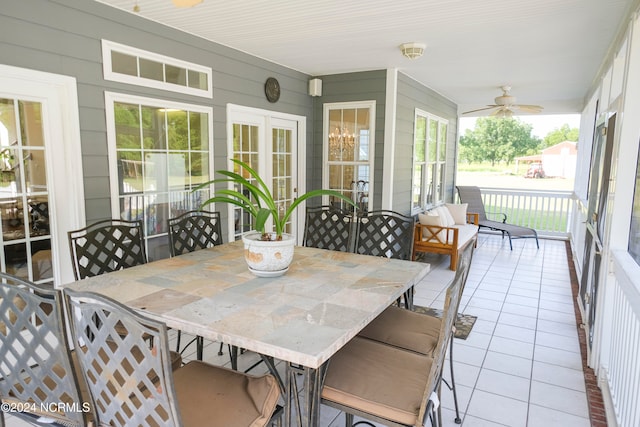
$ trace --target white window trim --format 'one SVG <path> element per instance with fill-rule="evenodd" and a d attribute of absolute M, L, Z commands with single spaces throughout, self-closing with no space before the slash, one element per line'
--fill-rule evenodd
<path fill-rule="evenodd" d="M 423 206 L 413 207 L 413 181 L 415 174 L 415 128 L 418 116 L 427 118 L 427 127 L 425 137 L 425 167 L 429 166 L 432 162 L 428 157 L 429 152 L 427 148 L 429 137 L 428 133 L 429 127 L 429 123 L 432 119 L 438 123 L 437 135 L 440 135 L 440 124 L 445 123 L 448 130 L 449 120 L 417 108 L 416 107 L 414 115 L 414 135 L 412 147 L 413 148 L 412 157 L 411 191 L 410 206 L 412 216 L 423 212 L 427 209 L 438 204 L 442 204 L 445 200 L 438 200 L 428 205 L 424 199 L 424 191 L 426 190 L 428 183 L 426 182 L 422 182 L 422 198 Z M 444 170 L 443 175 L 446 175 L 447 161 L 446 163 L 446 156 L 443 165 Z M 448 135 L 445 135 L 445 145 L 448 145 Z M 439 152 L 439 147 L 436 147 L 436 157 Z M 445 182 L 439 184 L 443 186 Z M 438 163 L 437 158 L 434 162 Z M 437 142 L 438 144 L 438 138 L 436 138 Z"/>
<path fill-rule="evenodd" d="M 69 230 L 81 228 L 86 224 L 82 163 L 79 113 L 76 78 L 0 64 L 0 91 L 3 96 L 19 98 L 43 103 L 42 120 L 46 121 L 45 130 L 51 132 L 44 136 L 46 141 L 53 141 L 55 146 L 46 146 L 45 151 L 48 165 L 63 165 L 62 168 L 47 167 L 47 179 L 50 186 L 49 195 L 50 210 L 54 213 L 53 219 L 50 223 L 51 231 L 52 257 L 54 267 L 54 283 L 56 287 L 74 280 L 69 247 L 65 234 Z M 21 89 L 25 86 L 40 93 L 38 97 L 26 97 Z"/>
<path fill-rule="evenodd" d="M 111 198 L 112 218 L 120 218 L 119 205 L 119 192 L 117 162 L 117 153 L 115 129 L 114 103 L 119 102 L 135 104 L 140 104 L 153 107 L 181 109 L 208 114 L 208 124 L 209 130 L 208 134 L 209 162 L 209 175 L 212 180 L 213 174 L 213 161 L 214 157 L 213 138 L 213 108 L 196 104 L 182 103 L 167 101 L 155 98 L 142 97 L 114 92 L 105 92 L 105 107 L 107 130 L 108 156 L 109 158 L 109 174 Z"/>
<path fill-rule="evenodd" d="M 323 175 L 322 184 L 323 188 L 329 188 L 329 166 L 338 164 L 345 165 L 362 165 L 368 163 L 369 167 L 369 178 L 368 191 L 369 195 L 368 210 L 372 211 L 374 190 L 374 177 L 375 173 L 374 166 L 376 139 L 375 141 L 376 103 L 375 99 L 366 101 L 327 103 L 323 104 Z M 329 161 L 328 149 L 329 141 L 329 132 L 327 124 L 329 123 L 329 111 L 333 109 L 359 109 L 357 108 L 365 109 L 366 108 L 370 110 L 370 132 L 369 145 L 370 149 L 368 162 L 348 161 Z M 323 196 L 323 203 L 327 203 L 327 196 Z"/>
<path fill-rule="evenodd" d="M 103 72 L 105 80 L 115 81 L 123 83 L 159 89 L 207 98 L 212 98 L 212 68 L 166 56 L 125 45 L 103 39 L 102 44 Z M 199 89 L 150 79 L 113 72 L 111 57 L 111 51 L 114 51 L 166 64 L 204 73 L 207 77 L 207 90 Z"/>
<path fill-rule="evenodd" d="M 295 174 L 297 182 L 297 194 L 304 194 L 306 190 L 306 117 L 302 116 L 228 103 L 227 106 L 227 121 L 226 125 L 227 133 L 227 166 L 228 170 L 233 170 L 233 163 L 229 158 L 234 151 L 233 146 L 233 123 L 245 123 L 264 127 L 266 146 L 268 152 L 271 153 L 271 135 L 267 130 L 272 128 L 272 119 L 280 119 L 297 122 L 297 139 L 298 143 L 296 148 L 297 154 L 296 161 Z M 295 231 L 298 244 L 301 244 L 304 228 L 306 201 L 296 208 L 297 229 Z M 228 235 L 229 242 L 234 240 L 235 234 L 233 228 L 229 226 Z M 229 219 L 233 214 L 233 205 L 228 205 Z M 268 156 L 260 156 L 263 161 Z M 265 170 L 264 164 L 261 170 Z M 268 178 L 266 182 L 271 182 Z"/>

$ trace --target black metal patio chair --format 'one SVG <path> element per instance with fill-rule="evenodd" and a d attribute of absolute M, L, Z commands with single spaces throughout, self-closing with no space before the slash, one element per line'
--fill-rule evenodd
<path fill-rule="evenodd" d="M 382 313 L 361 331 L 359 336 L 384 343 L 396 347 L 433 357 L 440 335 L 443 331 L 442 326 L 443 318 L 403 309 L 392 305 Z M 444 308 L 453 312 L 456 318 L 459 310 L 459 305 L 469 272 L 475 246 L 473 243 L 466 246 L 458 259 L 456 273 L 453 282 L 460 281 L 459 286 L 460 295 L 454 299 L 448 300 L 451 306 Z M 454 373 L 453 354 L 453 336 L 456 328 L 444 331 L 452 335 L 449 339 L 450 378 L 451 384 L 447 383 L 453 394 L 456 415 L 455 422 L 459 425 L 462 421 L 460 417 Z M 447 316 L 443 312 L 443 317 Z"/>
<path fill-rule="evenodd" d="M 83 427 L 89 425 L 93 420 L 93 414 L 84 382 L 76 372 L 72 354 L 67 341 L 67 332 L 62 304 L 62 295 L 60 291 L 32 283 L 4 273 L 0 273 L 0 402 L 8 408 L 20 409 L 20 411 L 11 411 L 11 415 L 35 425 L 44 425 L 39 423 L 40 418 L 52 420 L 46 425 Z M 0 425 L 4 425 L 3 417 L 4 410 L 0 410 Z"/>
<path fill-rule="evenodd" d="M 282 410 L 277 404 L 281 394 L 278 382 L 271 374 L 253 376 L 199 361 L 192 361 L 172 372 L 165 324 L 146 317 L 107 297 L 93 293 L 65 289 L 64 293 L 81 371 L 87 384 L 99 424 L 117 427 L 125 427 L 137 425 L 226 427 L 231 426 L 263 426 L 280 421 Z M 144 341 L 146 336 L 152 336 L 154 345 L 148 348 Z M 128 331 L 124 336 L 119 333 L 119 328 Z"/>
<path fill-rule="evenodd" d="M 147 259 L 143 237 L 142 221 L 131 221 L 115 219 L 107 219 L 90 225 L 81 229 L 68 232 L 69 241 L 75 278 L 79 280 L 140 265 L 147 264 Z M 181 366 L 182 358 L 178 352 L 171 352 L 173 367 Z"/>
<path fill-rule="evenodd" d="M 107 219 L 78 230 L 67 232 L 71 251 L 74 275 L 77 280 L 147 263 L 147 258 L 143 242 L 142 221 L 130 221 L 115 219 Z"/>
<path fill-rule="evenodd" d="M 430 420 L 433 427 L 442 425 L 441 412 L 434 407 L 434 393 L 439 396 L 445 356 L 453 336 L 453 328 L 465 276 L 459 272 L 447 289 L 443 316 L 437 327 L 437 338 L 423 334 L 413 336 L 422 342 L 413 344 L 431 347 L 429 354 L 421 353 L 392 344 L 357 336 L 348 343 L 330 359 L 322 392 L 322 403 L 345 412 L 345 425 L 349 426 L 362 424 L 374 426 L 366 420 L 353 424 L 354 415 L 388 426 L 400 427 L 423 426 Z M 401 335 L 406 332 L 404 325 L 397 325 L 392 332 Z M 419 314 L 397 308 L 397 310 L 417 315 Z"/>
<path fill-rule="evenodd" d="M 346 252 L 349 252 L 352 244 L 352 217 L 349 213 L 337 208 L 330 206 L 319 206 L 306 208 L 306 217 L 303 242 L 303 246 Z"/>
<path fill-rule="evenodd" d="M 194 210 L 182 214 L 176 217 L 168 219 L 169 250 L 172 257 L 197 250 L 204 249 L 214 246 L 223 244 L 220 216 L 220 212 L 213 212 L 201 210 Z M 190 341 L 181 349 L 181 331 L 178 331 L 176 343 L 176 351 L 182 354 L 192 343 L 196 342 L 196 356 L 197 360 L 203 360 L 203 355 L 204 341 L 202 336 L 197 336 Z M 218 355 L 222 355 L 222 351 L 224 344 L 220 343 Z"/>
<path fill-rule="evenodd" d="M 356 234 L 355 238 L 354 253 L 404 260 L 412 260 L 414 224 L 414 219 L 393 211 L 383 210 L 377 210 L 357 217 Z M 412 287 L 404 295 L 404 303 L 406 308 L 410 308 L 413 303 L 414 291 Z"/>

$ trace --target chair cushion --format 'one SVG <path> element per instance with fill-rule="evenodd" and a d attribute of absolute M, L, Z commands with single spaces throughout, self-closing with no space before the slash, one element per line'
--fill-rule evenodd
<path fill-rule="evenodd" d="M 444 205 L 440 205 L 434 209 L 435 212 L 443 218 L 443 225 L 447 227 L 452 227 L 455 223 L 455 221 L 453 217 L 449 211 Z"/>
<path fill-rule="evenodd" d="M 453 218 L 455 225 L 467 225 L 467 209 L 468 205 L 467 203 L 457 204 L 451 204 L 447 203 L 445 205 L 447 209 L 450 213 Z"/>
<path fill-rule="evenodd" d="M 440 333 L 441 319 L 428 315 L 415 312 L 395 306 L 390 306 L 361 331 L 359 336 L 425 355 L 432 356 L 438 341 Z"/>
<path fill-rule="evenodd" d="M 330 401 L 406 425 L 421 425 L 417 419 L 426 389 L 433 386 L 427 384 L 432 363 L 431 358 L 415 353 L 406 351 L 371 340 L 355 337 L 330 359 L 322 394 L 323 399 Z"/>
<path fill-rule="evenodd" d="M 422 225 L 428 225 L 442 227 L 444 226 L 442 218 L 438 215 L 429 211 L 427 214 L 418 214 L 419 223 Z M 427 229 L 423 227 L 422 238 L 423 241 L 427 241 L 440 239 L 440 241 L 445 241 L 446 237 L 446 231 L 441 231 L 437 233 L 433 234 Z"/>
<path fill-rule="evenodd" d="M 458 249 L 462 249 L 467 243 L 477 235 L 478 231 L 478 227 L 474 224 L 469 224 L 462 226 L 457 226 L 458 230 Z"/>
<path fill-rule="evenodd" d="M 181 368 L 174 371 L 174 383 L 179 410 L 185 427 L 193 426 L 198 427 L 204 426 L 215 427 L 246 426 L 255 427 L 267 425 L 276 407 L 280 394 L 277 382 L 273 376 L 267 375 L 257 377 L 199 361 L 191 361 Z"/>

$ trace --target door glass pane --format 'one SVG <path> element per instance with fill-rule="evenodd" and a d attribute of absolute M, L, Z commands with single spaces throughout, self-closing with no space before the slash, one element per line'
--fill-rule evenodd
<path fill-rule="evenodd" d="M 282 217 L 293 201 L 292 180 L 292 154 L 290 149 L 291 145 L 292 131 L 287 129 L 272 128 L 272 153 L 273 157 L 272 168 L 272 186 L 273 196 L 278 207 L 280 217 Z M 290 234 L 291 230 L 291 218 L 290 218 L 284 231 Z"/>
<path fill-rule="evenodd" d="M 45 155 L 44 150 L 30 150 L 24 149 L 22 152 L 23 158 L 20 163 L 24 167 L 25 175 L 25 183 L 28 194 L 43 192 L 47 192 L 46 169 Z"/>
<path fill-rule="evenodd" d="M 33 102 L 19 101 L 18 105 L 19 105 L 20 126 L 23 146 L 42 147 L 44 146 L 44 138 L 42 125 L 41 104 Z"/>
<path fill-rule="evenodd" d="M 0 228 L 2 232 L 0 259 L 2 270 L 22 278 L 42 283 L 53 283 L 53 278 L 48 185 L 46 175 L 46 152 L 42 119 L 42 105 L 38 103 L 11 99 L 0 99 Z"/>
<path fill-rule="evenodd" d="M 261 174 L 258 161 L 258 140 L 259 130 L 258 126 L 243 124 L 233 125 L 234 135 L 233 134 L 234 147 L 241 148 L 233 153 L 233 157 L 246 163 L 259 174 Z M 249 231 L 255 229 L 254 220 L 248 213 L 238 207 L 233 207 L 234 217 L 234 236 L 238 239 L 240 235 Z M 241 174 L 252 183 L 255 181 L 247 172 L 238 165 L 234 164 L 234 172 Z M 246 189 L 236 186 L 235 190 L 240 191 L 247 197 L 251 197 L 250 192 Z"/>

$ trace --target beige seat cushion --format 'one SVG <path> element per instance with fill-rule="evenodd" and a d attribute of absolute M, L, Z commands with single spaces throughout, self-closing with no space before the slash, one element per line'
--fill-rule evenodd
<path fill-rule="evenodd" d="M 269 421 L 276 407 L 280 394 L 277 382 L 273 376 L 267 375 L 258 377 L 245 374 L 225 368 L 198 361 L 192 361 L 173 372 L 175 389 L 180 412 L 185 427 L 219 427 L 248 426 L 252 427 L 265 426 Z"/>
<path fill-rule="evenodd" d="M 390 306 L 361 331 L 359 336 L 397 347 L 403 349 L 413 351 L 425 355 L 432 356 L 439 338 L 441 323 L 441 319 L 394 306 Z"/>
<path fill-rule="evenodd" d="M 462 226 L 458 225 L 455 227 L 459 229 L 458 234 L 458 248 L 459 250 L 466 246 L 466 245 L 470 240 L 474 239 L 478 232 L 478 226 L 472 224 L 468 224 Z"/>
<path fill-rule="evenodd" d="M 402 350 L 371 340 L 355 337 L 331 358 L 322 393 L 321 398 L 403 424 L 416 425 L 432 362 L 431 358 L 415 353 Z"/>

